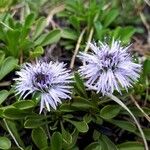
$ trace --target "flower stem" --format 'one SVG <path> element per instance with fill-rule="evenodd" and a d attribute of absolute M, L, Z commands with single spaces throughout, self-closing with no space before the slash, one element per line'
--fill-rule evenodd
<path fill-rule="evenodd" d="M 44 125 L 46 126 L 46 128 L 49 140 L 51 140 L 51 135 L 49 129 L 48 124 Z M 47 112 L 45 110 L 44 113 L 45 117 L 47 114 Z"/>
<path fill-rule="evenodd" d="M 127 111 L 128 111 L 128 112 L 131 116 L 135 122 L 138 128 L 144 143 L 145 149 L 145 150 L 149 150 L 147 142 L 143 131 L 139 123 L 133 114 L 123 102 L 115 96 L 111 94 L 107 93 L 107 96 L 113 100 L 117 103 Z"/>

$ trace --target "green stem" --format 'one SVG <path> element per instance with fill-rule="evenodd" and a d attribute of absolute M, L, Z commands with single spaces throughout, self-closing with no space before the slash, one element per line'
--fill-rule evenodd
<path fill-rule="evenodd" d="M 127 111 L 128 111 L 128 112 L 131 116 L 135 122 L 138 128 L 142 138 L 145 146 L 145 150 L 149 150 L 147 142 L 143 131 L 139 123 L 133 114 L 123 102 L 115 96 L 111 94 L 107 93 L 107 96 L 113 100 L 117 103 Z"/>
<path fill-rule="evenodd" d="M 0 20 L 0 24 L 1 24 L 7 28 L 11 30 L 13 30 L 13 29 L 1 21 Z"/>
<path fill-rule="evenodd" d="M 3 119 L 3 120 L 8 131 L 16 144 L 20 150 L 24 150 L 23 146 L 22 148 L 21 146 L 13 134 L 8 125 L 5 119 Z"/>

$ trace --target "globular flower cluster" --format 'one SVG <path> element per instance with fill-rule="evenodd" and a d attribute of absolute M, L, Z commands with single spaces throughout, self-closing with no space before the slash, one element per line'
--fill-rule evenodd
<path fill-rule="evenodd" d="M 81 52 L 79 57 L 83 62 L 83 66 L 79 67 L 79 72 L 85 80 L 85 84 L 89 89 L 96 90 L 98 94 L 100 91 L 104 95 L 108 93 L 111 94 L 116 90 L 121 94 L 121 88 L 125 88 L 127 91 L 139 77 L 139 73 L 141 69 L 141 65 L 134 63 L 131 56 L 129 52 L 129 46 L 123 47 L 119 41 L 113 41 L 110 47 L 107 43 L 99 43 L 99 46 L 96 45 L 96 43 L 90 44 L 91 52 L 89 53 L 85 53 Z M 71 99 L 71 88 L 70 84 L 72 81 L 72 76 L 69 70 L 66 69 L 64 63 L 54 62 L 40 62 L 40 61 L 34 64 L 27 63 L 22 66 L 21 70 L 17 72 L 18 78 L 16 78 L 16 84 L 15 88 L 16 90 L 16 94 L 18 94 L 25 99 L 28 95 L 36 92 L 40 93 L 40 114 L 45 106 L 49 112 L 51 107 L 56 110 L 57 105 L 62 102 L 61 99 Z"/>
<path fill-rule="evenodd" d="M 71 98 L 70 96 L 71 92 L 71 88 L 70 84 L 72 81 L 72 77 L 69 70 L 66 69 L 64 63 L 52 62 L 48 63 L 44 62 L 38 62 L 35 64 L 27 63 L 23 65 L 21 70 L 17 72 L 16 72 L 19 77 L 14 80 L 16 80 L 16 84 L 15 88 L 17 93 L 15 94 L 20 94 L 20 97 L 23 97 L 23 99 L 27 98 L 25 97 L 32 93 L 39 92 L 40 94 L 41 99 L 40 104 L 40 114 L 45 106 L 46 106 L 47 110 L 50 111 L 50 107 L 56 109 L 56 107 L 60 102 L 61 104 L 61 99 Z"/>
<path fill-rule="evenodd" d="M 132 62 L 132 58 L 129 52 L 129 47 L 131 46 L 123 47 L 122 47 L 120 42 L 118 41 L 113 41 L 110 47 L 107 43 L 99 43 L 98 47 L 95 42 L 93 45 L 91 42 L 90 47 L 92 51 L 92 52 L 87 54 L 82 52 L 80 53 L 79 57 L 83 62 L 85 65 L 81 66 L 79 70 L 80 74 L 86 79 L 86 86 L 90 89 L 97 90 L 95 91 L 100 92 L 104 95 L 108 93 L 113 93 L 115 89 L 116 90 L 121 94 L 121 88 L 125 88 L 127 91 L 129 87 L 131 87 L 134 82 L 139 78 L 139 73 L 141 69 L 141 65 Z"/>

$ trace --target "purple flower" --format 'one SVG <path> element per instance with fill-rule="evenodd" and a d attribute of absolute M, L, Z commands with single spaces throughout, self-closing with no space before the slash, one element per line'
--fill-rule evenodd
<path fill-rule="evenodd" d="M 61 99 L 72 98 L 69 96 L 71 93 L 71 86 L 69 85 L 72 81 L 72 77 L 69 70 L 66 69 L 64 63 L 52 62 L 48 63 L 44 62 L 36 62 L 38 63 L 34 64 L 27 63 L 23 65 L 21 70 L 17 72 L 17 75 L 20 76 L 14 80 L 16 80 L 16 84 L 15 89 L 17 93 L 16 92 L 17 95 L 20 94 L 20 97 L 26 98 L 26 96 L 32 93 L 36 93 L 36 92 L 40 93 L 40 99 L 41 97 L 40 106 L 40 114 L 45 106 L 46 106 L 47 110 L 50 111 L 50 106 L 55 109 L 58 104 L 61 103 Z"/>
<path fill-rule="evenodd" d="M 116 89 L 121 95 L 121 88 L 125 88 L 127 91 L 129 87 L 132 87 L 132 85 L 139 77 L 139 73 L 141 69 L 141 65 L 132 62 L 132 58 L 128 50 L 130 46 L 124 47 L 122 47 L 119 41 L 113 41 L 110 47 L 107 43 L 103 43 L 99 42 L 99 48 L 96 44 L 96 43 L 92 44 L 91 42 L 90 47 L 92 51 L 92 52 L 87 54 L 82 52 L 80 53 L 79 57 L 83 62 L 84 65 L 80 67 L 79 71 L 81 75 L 86 81 L 85 85 L 90 89 L 96 90 L 98 92 L 102 92 L 103 95 L 110 93 L 112 94 Z"/>

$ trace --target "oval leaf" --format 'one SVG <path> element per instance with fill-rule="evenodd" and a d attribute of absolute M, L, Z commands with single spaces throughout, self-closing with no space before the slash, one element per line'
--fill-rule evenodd
<path fill-rule="evenodd" d="M 1 80 L 9 73 L 17 66 L 18 60 L 12 57 L 7 57 L 3 62 L 1 67 L 0 68 L 0 80 Z"/>
<path fill-rule="evenodd" d="M 37 147 L 40 149 L 41 149 L 48 146 L 47 140 L 47 136 L 44 130 L 42 130 L 44 129 L 40 127 L 40 128 L 33 129 L 32 132 L 32 139 Z"/>
<path fill-rule="evenodd" d="M 108 105 L 104 107 L 103 107 L 100 112 L 100 116 L 105 119 L 111 119 L 118 115 L 121 109 L 118 105 Z"/>
<path fill-rule="evenodd" d="M 13 104 L 13 106 L 21 110 L 32 108 L 36 105 L 35 104 L 32 100 L 22 100 L 20 101 L 19 101 Z"/>
<path fill-rule="evenodd" d="M 9 93 L 7 90 L 1 90 L 0 93 L 0 105 L 3 101 L 4 103 L 4 100 L 8 97 Z"/>
<path fill-rule="evenodd" d="M 11 142 L 8 138 L 4 137 L 0 137 L 0 149 L 4 149 L 4 150 L 12 148 L 11 147 Z"/>
<path fill-rule="evenodd" d="M 41 44 L 41 46 L 45 46 L 49 44 L 56 43 L 58 40 L 59 42 L 59 40 L 61 36 L 61 30 L 57 29 L 55 30 L 54 30 L 48 33 L 48 34 L 44 39 Z"/>
<path fill-rule="evenodd" d="M 59 132 L 55 132 L 52 136 L 51 141 L 51 150 L 62 150 L 62 136 Z"/>
<path fill-rule="evenodd" d="M 119 150 L 144 150 L 144 147 L 142 143 L 136 142 L 126 142 L 124 143 L 123 143 L 119 145 L 118 146 Z"/>

